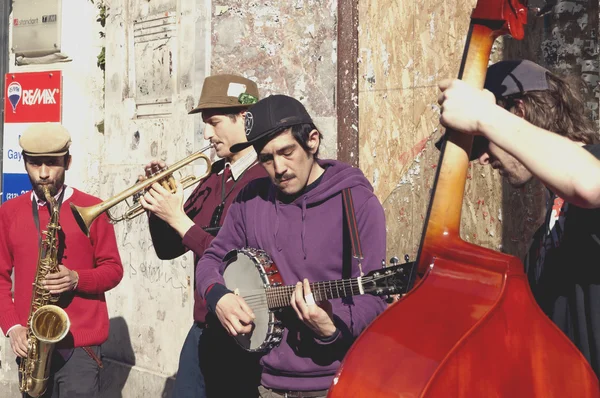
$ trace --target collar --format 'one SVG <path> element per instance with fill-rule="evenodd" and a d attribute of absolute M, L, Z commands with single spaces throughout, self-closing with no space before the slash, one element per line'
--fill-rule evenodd
<path fill-rule="evenodd" d="M 54 197 L 57 201 L 62 191 L 65 190 L 65 194 L 63 198 L 63 202 L 70 198 L 73 194 L 74 190 L 69 186 L 63 185 L 63 187 L 57 193 Z M 34 190 L 32 190 L 31 197 L 31 201 L 36 200 L 38 207 L 38 208 L 46 206 L 46 201 L 39 198 L 36 194 Z"/>
<path fill-rule="evenodd" d="M 217 175 L 221 175 L 224 171 L 226 167 L 230 167 L 233 179 L 237 181 L 243 173 L 245 171 L 257 162 L 257 155 L 253 147 L 248 153 L 237 160 L 234 163 L 226 162 L 223 169 Z"/>

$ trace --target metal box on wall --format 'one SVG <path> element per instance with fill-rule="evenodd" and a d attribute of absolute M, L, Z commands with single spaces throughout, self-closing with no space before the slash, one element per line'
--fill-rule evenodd
<path fill-rule="evenodd" d="M 61 47 L 61 10 L 62 0 L 14 0 L 13 6 L 12 29 L 13 40 L 12 41 L 12 49 L 15 54 L 30 57 L 37 57 L 55 53 L 60 51 Z"/>

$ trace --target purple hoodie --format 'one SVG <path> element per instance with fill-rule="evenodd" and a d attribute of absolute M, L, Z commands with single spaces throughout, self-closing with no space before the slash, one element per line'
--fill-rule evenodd
<path fill-rule="evenodd" d="M 306 277 L 311 282 L 342 279 L 343 227 L 344 223 L 341 190 L 351 188 L 362 249 L 365 258 L 362 262 L 363 273 L 380 268 L 386 252 L 386 236 L 384 211 L 370 184 L 359 169 L 333 160 L 319 160 L 319 164 L 325 169 L 321 182 L 314 188 L 288 205 L 275 199 L 277 190 L 268 178 L 258 179 L 248 184 L 232 204 L 221 230 L 198 263 L 196 271 L 198 293 L 204 298 L 209 287 L 216 283 L 223 284 L 223 257 L 232 249 L 251 247 L 265 250 L 277 266 L 285 285 L 292 285 Z M 386 308 L 384 300 L 369 294 L 348 299 L 331 300 L 335 324 L 340 332 L 336 338 L 325 341 L 321 340 L 299 320 L 291 307 L 281 315 L 285 330 L 281 343 L 264 355 L 261 361 L 263 368 L 261 383 L 268 388 L 286 390 L 323 390 L 329 387 L 344 355 L 354 340 L 374 318 Z M 356 260 L 352 259 L 352 277 L 360 276 Z"/>

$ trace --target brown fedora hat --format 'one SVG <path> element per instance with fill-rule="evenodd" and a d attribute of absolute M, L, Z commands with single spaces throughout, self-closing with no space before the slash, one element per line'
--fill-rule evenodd
<path fill-rule="evenodd" d="M 223 74 L 225 75 L 217 75 L 206 77 L 204 81 L 198 106 L 189 112 L 189 114 L 199 113 L 206 109 L 244 107 L 249 107 L 259 100 L 258 88 L 255 82 L 237 75 Z"/>

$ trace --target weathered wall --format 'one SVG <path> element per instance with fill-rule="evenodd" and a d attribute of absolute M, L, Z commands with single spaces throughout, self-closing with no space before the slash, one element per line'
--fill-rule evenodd
<path fill-rule="evenodd" d="M 437 81 L 457 75 L 468 29 L 470 12 L 476 1 L 472 0 L 444 1 L 424 0 L 401 1 L 375 0 L 367 3 L 359 2 L 359 42 L 360 60 L 359 85 L 360 167 L 372 182 L 386 212 L 388 236 L 388 256 L 409 254 L 412 259 L 416 254 L 421 235 L 423 222 L 438 160 L 439 152 L 433 145 L 440 135 Z M 499 176 L 490 169 L 471 163 L 462 214 L 462 235 L 464 239 L 498 250 L 502 243 L 501 186 Z"/>
<path fill-rule="evenodd" d="M 111 2 L 106 28 L 106 101 L 105 144 L 101 151 L 102 173 L 98 182 L 100 197 L 109 198 L 132 185 L 145 163 L 158 158 L 172 164 L 195 151 L 194 117 L 186 115 L 194 104 L 198 86 L 195 82 L 195 43 L 203 38 L 196 37 L 195 22 L 210 10 L 187 1 L 167 1 L 122 0 Z M 109 341 L 103 346 L 107 364 L 104 376 L 106 397 L 150 397 L 168 393 L 172 380 L 168 379 L 176 372 L 179 350 L 191 323 L 191 300 L 193 289 L 192 254 L 187 254 L 173 261 L 161 261 L 156 257 L 148 231 L 147 219 L 143 216 L 116 226 L 117 239 L 125 270 L 123 281 L 107 296 L 111 323 Z"/>
<path fill-rule="evenodd" d="M 388 234 L 388 254 L 401 256 L 406 253 L 412 257 L 416 254 L 439 153 L 433 146 L 442 132 L 438 122 L 437 83 L 441 78 L 456 77 L 469 22 L 469 15 L 476 0 L 455 0 L 440 2 L 431 0 L 405 1 L 374 0 L 368 3 L 360 2 L 359 61 L 360 166 L 371 181 L 386 211 Z M 530 13 L 525 40 L 521 42 L 508 38 L 497 40 L 492 51 L 491 62 L 519 57 L 531 59 L 559 72 L 581 78 L 587 83 L 585 93 L 592 117 L 597 118 L 598 98 L 598 1 L 580 0 L 573 2 L 559 2 L 546 8 L 544 18 L 536 18 Z M 502 181 L 498 174 L 490 168 L 471 163 L 469 171 L 462 213 L 461 235 L 464 239 L 480 245 L 523 257 L 531 236 L 542 221 L 546 196 L 541 184 L 534 182 L 517 191 Z M 535 0 L 530 5 L 543 7 L 546 2 Z"/>
<path fill-rule="evenodd" d="M 103 43 L 98 33 L 101 28 L 96 21 L 97 10 L 91 2 L 80 0 L 62 0 L 62 52 L 70 58 L 70 62 L 45 65 L 16 66 L 14 54 L 10 52 L 10 72 L 22 72 L 52 70 L 61 70 L 63 77 L 62 95 L 63 107 L 63 123 L 72 135 L 71 151 L 73 159 L 71 168 L 66 175 L 66 183 L 82 189 L 88 189 L 90 182 L 95 180 L 100 153 L 95 150 L 101 145 L 102 137 L 95 126 L 103 117 L 103 104 L 102 97 L 103 77 L 102 72 L 96 65 L 96 58 Z M 17 371 L 15 360 L 7 338 L 0 345 L 0 398 L 18 396 Z M 80 43 L 87 43 L 83 47 Z"/>
<path fill-rule="evenodd" d="M 101 153 L 103 171 L 99 183 L 101 197 L 108 198 L 131 185 L 145 163 L 156 157 L 172 163 L 205 146 L 200 116 L 191 116 L 186 113 L 197 103 L 204 77 L 209 74 L 236 73 L 257 81 L 262 97 L 277 92 L 295 96 L 306 105 L 325 135 L 323 156 L 335 156 L 336 141 L 334 92 L 336 77 L 335 20 L 337 5 L 335 1 L 297 1 L 292 4 L 275 1 L 178 1 L 112 0 L 107 24 L 106 111 L 105 133 L 106 143 Z M 193 265 L 191 252 L 174 261 L 161 261 L 155 255 L 145 219 L 141 217 L 132 222 L 116 225 L 117 237 L 126 272 L 123 281 L 110 295 L 111 333 L 104 350 L 107 360 L 105 396 L 142 397 L 169 396 L 181 346 L 191 324 Z"/>
<path fill-rule="evenodd" d="M 324 142 L 320 152 L 322 157 L 335 157 L 337 140 L 334 99 L 337 74 L 336 63 L 336 26 L 337 0 L 301 0 L 285 2 L 275 0 L 258 2 L 245 0 L 214 0 L 213 5 L 212 44 L 212 73 L 238 73 L 257 81 L 262 98 L 275 93 L 290 95 L 303 103 L 324 135 Z"/>

